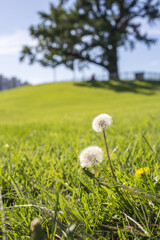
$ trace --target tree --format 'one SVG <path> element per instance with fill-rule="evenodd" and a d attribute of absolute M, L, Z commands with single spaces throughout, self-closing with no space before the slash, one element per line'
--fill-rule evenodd
<path fill-rule="evenodd" d="M 86 62 L 95 64 L 104 68 L 109 71 L 110 77 L 114 75 L 118 77 L 118 68 L 117 64 L 118 60 L 118 55 L 117 51 L 119 47 L 125 47 L 133 49 L 137 40 L 143 42 L 148 46 L 155 43 L 156 39 L 148 37 L 147 33 L 142 33 L 141 28 L 143 19 L 149 23 L 151 23 L 160 17 L 160 0 L 75 0 L 73 4 L 70 7 L 71 0 L 58 0 L 59 5 L 51 4 L 49 13 L 39 12 L 41 19 L 40 25 L 30 27 L 30 35 L 37 40 L 37 46 L 25 46 L 22 50 L 20 60 L 24 61 L 24 57 L 28 57 L 30 64 L 37 62 L 45 66 L 55 67 L 62 64 L 71 69 L 75 68 L 73 63 L 77 60 L 82 67 L 86 65 Z"/>

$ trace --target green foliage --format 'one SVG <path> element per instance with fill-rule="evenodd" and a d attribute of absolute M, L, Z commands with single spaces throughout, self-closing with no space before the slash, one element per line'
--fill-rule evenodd
<path fill-rule="evenodd" d="M 126 91 L 130 84 L 125 82 L 123 92 L 121 83 L 108 83 L 100 82 L 93 86 L 89 83 L 60 83 L 26 87 L 0 93 L 0 109 L 1 113 L 0 134 L 0 181 L 5 219 L 6 239 L 30 239 L 31 234 L 30 227 L 32 220 L 38 217 L 41 221 L 42 232 L 50 239 L 94 239 L 98 240 L 123 239 L 159 239 L 160 230 L 159 225 L 160 192 L 159 181 L 154 180 L 156 176 L 160 176 L 160 166 L 159 162 L 160 154 L 160 137 L 159 132 L 160 124 L 159 120 L 160 114 L 159 110 L 160 92 L 158 83 L 132 82 L 134 88 Z M 90 145 L 98 145 L 105 151 L 103 136 L 93 131 L 91 127 L 91 121 L 97 114 L 105 112 L 113 116 L 113 124 L 106 132 L 112 163 L 118 182 L 111 181 L 112 176 L 106 154 L 104 154 L 105 160 L 98 168 L 109 178 L 89 168 L 87 173 L 80 168 L 78 157 L 81 150 Z M 135 175 L 137 169 L 146 167 L 150 170 L 140 176 Z M 0 238 L 5 231 L 0 228 Z"/>
<path fill-rule="evenodd" d="M 37 62 L 45 66 L 55 67 L 62 64 L 73 70 L 75 60 L 77 60 L 81 67 L 86 65 L 86 63 L 93 63 L 103 67 L 111 73 L 118 73 L 117 63 L 118 57 L 117 49 L 122 46 L 133 49 L 137 40 L 143 42 L 149 46 L 155 42 L 155 39 L 148 37 L 148 35 L 141 32 L 141 19 L 145 19 L 149 23 L 153 22 L 160 17 L 159 6 L 159 0 L 147 0 L 143 1 L 135 0 L 116 0 L 112 1 L 104 0 L 78 0 L 76 1 L 56 1 L 60 4 L 51 4 L 50 9 L 48 13 L 42 12 L 39 13 L 41 19 L 39 24 L 30 27 L 30 35 L 37 40 L 37 45 L 32 47 L 30 46 L 25 46 L 22 51 L 21 58 L 22 61 L 26 57 L 28 57 L 30 64 Z"/>

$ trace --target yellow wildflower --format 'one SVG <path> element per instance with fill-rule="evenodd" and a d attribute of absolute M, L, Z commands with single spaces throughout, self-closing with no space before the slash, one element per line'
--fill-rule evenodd
<path fill-rule="evenodd" d="M 149 170 L 149 168 L 147 167 L 143 168 L 141 168 L 136 171 L 136 175 L 140 175 L 139 176 L 143 174 L 144 172 L 148 172 Z"/>

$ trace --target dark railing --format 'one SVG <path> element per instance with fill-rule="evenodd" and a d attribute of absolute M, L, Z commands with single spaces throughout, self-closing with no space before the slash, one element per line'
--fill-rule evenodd
<path fill-rule="evenodd" d="M 125 73 L 120 73 L 119 76 L 120 80 L 141 80 L 156 81 L 160 81 L 160 73 L 154 72 L 123 72 Z"/>
<path fill-rule="evenodd" d="M 120 72 L 117 76 L 117 73 L 114 73 L 110 75 L 110 79 L 118 80 L 117 79 L 124 81 L 125 80 L 138 80 L 155 81 L 160 81 L 160 73 L 154 72 Z M 107 73 L 103 73 L 101 74 L 95 74 L 95 78 L 96 80 L 100 80 L 104 81 L 109 80 L 109 74 Z M 83 81 L 87 80 L 91 80 L 91 77 L 87 76 L 81 80 L 83 80 Z"/>
<path fill-rule="evenodd" d="M 140 72 L 136 71 L 134 72 L 121 72 L 117 75 L 118 74 L 114 73 L 110 76 L 111 78 L 116 80 L 118 79 L 123 81 L 126 80 L 138 80 L 155 81 L 160 81 L 160 73 L 154 72 L 148 72 L 142 71 Z M 109 80 L 109 75 L 108 73 L 104 71 L 105 72 L 94 74 L 96 80 L 105 81 Z M 74 77 L 74 81 L 86 81 L 91 80 L 93 74 L 89 75 L 89 74 L 85 75 L 82 75 L 82 77 L 77 76 L 76 79 Z"/>

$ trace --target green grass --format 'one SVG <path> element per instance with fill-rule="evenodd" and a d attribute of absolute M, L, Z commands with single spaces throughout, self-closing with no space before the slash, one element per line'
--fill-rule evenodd
<path fill-rule="evenodd" d="M 153 82 L 116 82 L 79 83 L 58 83 L 35 86 L 29 86 L 8 91 L 0 92 L 0 166 L 1 186 L 4 210 L 0 212 L 6 215 L 0 219 L 3 226 L 0 230 L 0 238 L 5 235 L 7 239 L 30 239 L 30 223 L 36 216 L 42 220 L 42 227 L 50 239 L 74 239 L 158 239 L 160 232 L 159 223 L 159 209 L 160 205 L 159 196 L 159 186 L 153 182 L 154 178 L 160 175 L 160 136 L 159 132 L 160 126 L 160 84 Z M 104 187 L 92 177 L 87 176 L 80 167 L 78 157 L 81 150 L 90 145 L 99 145 L 104 151 L 104 161 L 98 168 L 109 176 L 111 176 L 104 145 L 103 136 L 93 131 L 91 125 L 93 117 L 101 113 L 107 113 L 113 117 L 113 125 L 106 131 L 112 161 L 120 186 L 115 185 L 102 175 L 89 169 L 100 181 L 111 186 L 110 191 Z M 138 179 L 135 175 L 136 170 L 142 167 L 149 167 L 149 172 Z M 67 229 L 72 223 L 76 224 L 73 235 Z M 154 204 L 154 208 L 147 203 L 151 200 Z M 64 236 L 63 231 L 68 233 L 68 238 Z M 131 191 L 128 186 L 134 187 Z M 146 143 L 145 138 L 149 144 Z"/>
<path fill-rule="evenodd" d="M 19 123 L 38 122 L 42 123 L 47 122 L 63 122 L 64 120 L 83 121 L 82 117 L 86 119 L 100 112 L 108 112 L 113 116 L 124 116 L 129 117 L 135 115 L 139 115 L 141 111 L 143 111 L 143 115 L 148 116 L 148 114 L 156 114 L 159 107 L 159 94 L 160 86 L 155 83 L 132 82 L 118 83 L 114 82 L 108 83 L 102 82 L 93 85 L 90 83 L 59 83 L 34 86 L 30 86 L 4 92 L 1 92 L 0 97 L 1 104 L 0 108 L 1 114 L 0 122 L 5 123 Z M 134 114 L 136 110 L 137 114 Z"/>

